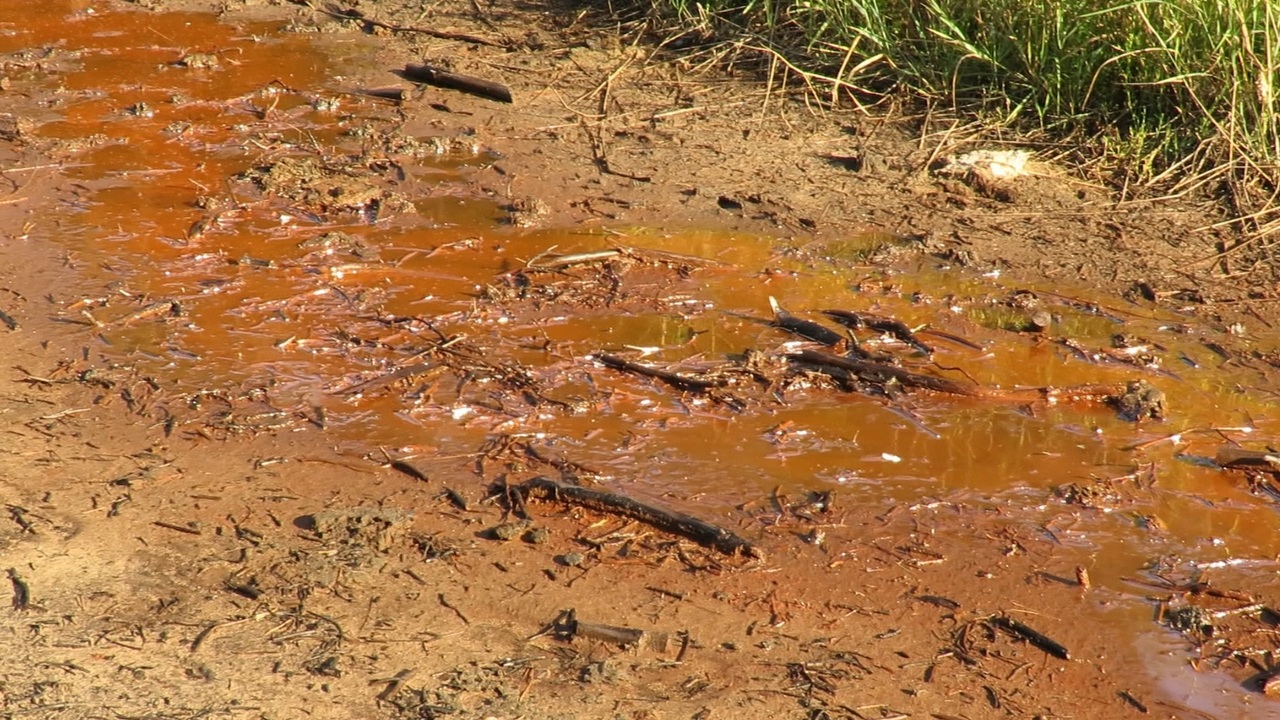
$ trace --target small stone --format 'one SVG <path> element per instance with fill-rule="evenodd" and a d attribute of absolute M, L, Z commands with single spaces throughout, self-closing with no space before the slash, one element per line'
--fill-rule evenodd
<path fill-rule="evenodd" d="M 548 530 L 543 527 L 537 527 L 529 530 L 524 534 L 524 540 L 529 543 L 536 545 L 540 545 L 546 543 L 549 539 L 550 535 Z"/>
<path fill-rule="evenodd" d="M 1040 309 L 1032 313 L 1029 320 L 1030 328 L 1039 332 L 1044 332 L 1052 325 L 1053 319 L 1051 313 L 1046 310 Z"/>
<path fill-rule="evenodd" d="M 527 530 L 529 523 L 526 521 L 517 521 L 515 522 L 504 523 L 490 529 L 488 534 L 493 538 L 504 541 L 509 541 L 519 537 Z"/>
<path fill-rule="evenodd" d="M 551 213 L 551 208 L 541 199 L 534 197 L 527 197 L 514 200 L 505 207 L 508 213 L 508 223 L 517 227 L 527 228 L 540 224 L 541 220 Z"/>
<path fill-rule="evenodd" d="M 1168 412 L 1166 395 L 1161 391 L 1143 380 L 1129 382 L 1124 392 L 1110 401 L 1117 410 L 1123 419 L 1131 421 L 1138 421 L 1146 419 L 1162 420 Z"/>
<path fill-rule="evenodd" d="M 1086 568 L 1082 566 L 1077 566 L 1075 572 L 1077 583 L 1082 589 L 1090 589 L 1091 585 L 1090 577 Z"/>
<path fill-rule="evenodd" d="M 316 513 L 310 517 L 313 531 L 322 540 L 329 544 L 351 546 L 368 547 L 380 552 L 386 552 L 399 544 L 412 518 L 412 513 L 393 508 L 355 507 L 351 508 L 333 508 Z"/>
<path fill-rule="evenodd" d="M 592 683 L 615 684 L 624 679 L 624 674 L 617 664 L 603 660 L 588 665 L 583 668 L 580 680 L 585 683 Z"/>
<path fill-rule="evenodd" d="M 312 100 L 312 108 L 318 112 L 329 113 L 337 112 L 340 107 L 340 101 L 335 97 L 318 97 Z"/>
<path fill-rule="evenodd" d="M 218 56 L 213 54 L 201 53 L 191 53 L 181 58 L 176 64 L 181 67 L 192 69 L 211 69 L 219 67 L 220 63 Z"/>
<path fill-rule="evenodd" d="M 566 553 L 559 558 L 560 562 L 566 566 L 571 567 L 576 567 L 581 565 L 585 560 L 585 556 L 579 552 L 574 551 L 572 552 Z"/>

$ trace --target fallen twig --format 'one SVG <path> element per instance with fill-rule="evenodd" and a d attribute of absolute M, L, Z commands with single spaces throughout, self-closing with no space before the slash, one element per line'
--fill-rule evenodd
<path fill-rule="evenodd" d="M 197 528 L 161 521 L 154 521 L 153 525 L 163 528 L 187 534 L 196 535 L 201 535 L 202 531 Z"/>

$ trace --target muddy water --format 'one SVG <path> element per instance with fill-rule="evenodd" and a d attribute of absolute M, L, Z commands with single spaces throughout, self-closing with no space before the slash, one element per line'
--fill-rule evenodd
<path fill-rule="evenodd" d="M 31 220 L 32 249 L 55 247 L 76 271 L 76 285 L 56 291 L 62 329 L 109 361 L 132 364 L 189 407 L 254 396 L 293 419 L 354 456 L 378 449 L 423 459 L 470 454 L 498 433 L 533 438 L 550 452 L 588 466 L 619 490 L 719 512 L 773 492 L 836 489 L 843 503 L 885 506 L 947 500 L 1003 512 L 1061 544 L 1064 565 L 1083 564 L 1099 586 L 1130 596 L 1141 591 L 1124 581 L 1157 556 L 1177 555 L 1201 565 L 1229 564 L 1245 578 L 1275 571 L 1268 559 L 1280 553 L 1280 514 L 1208 461 L 1222 443 L 1276 437 L 1273 379 L 1245 361 L 1226 362 L 1205 344 L 1225 339 L 1225 328 L 1189 323 L 1178 314 L 1068 286 L 1026 287 L 928 265 L 886 268 L 864 264 L 864 252 L 888 241 L 880 236 L 853 237 L 846 246 L 798 247 L 771 237 L 617 228 L 521 229 L 469 176 L 500 156 L 466 134 L 417 139 L 434 150 L 393 156 L 371 150 L 368 128 L 389 126 L 394 108 L 350 93 L 335 69 L 362 57 L 359 44 L 318 46 L 273 24 L 228 26 L 207 16 L 120 11 L 104 4 L 9 1 L 0 20 L 0 47 L 16 87 L 54 93 L 54 103 L 33 115 L 35 142 L 52 142 L 78 192 Z M 812 320 L 827 307 L 870 312 L 959 335 L 982 348 L 936 339 L 935 365 L 863 331 L 865 345 L 904 355 L 922 371 L 1003 388 L 1148 380 L 1167 394 L 1169 418 L 1136 424 L 1097 404 L 1031 405 L 914 393 L 891 399 L 814 388 L 755 394 L 742 412 L 599 366 L 588 356 L 604 350 L 691 370 L 752 349 L 779 354 L 795 339 L 768 325 L 770 298 Z M 547 252 L 578 253 L 622 246 L 682 253 L 718 262 L 680 274 L 653 267 L 630 280 L 625 303 L 501 302 L 485 289 Z M 267 193 L 241 174 L 304 155 L 364 173 L 410 200 L 414 212 L 319 211 L 314 204 Z M 478 380 L 428 377 L 364 392 L 348 391 L 411 364 L 447 338 L 497 364 L 517 364 L 560 405 L 529 405 Z M 1086 357 L 1122 331 L 1159 347 L 1160 369 L 1141 369 Z M 1047 492 L 1056 486 L 1113 479 L 1118 495 L 1096 509 L 1072 505 Z M 1037 292 L 1054 321 L 1044 334 L 1014 331 L 1027 313 L 1003 302 L 1018 288 Z M 1150 632 L 1149 619 L 1129 612 L 1130 632 Z M 1221 711 L 1192 697 L 1184 704 Z"/>

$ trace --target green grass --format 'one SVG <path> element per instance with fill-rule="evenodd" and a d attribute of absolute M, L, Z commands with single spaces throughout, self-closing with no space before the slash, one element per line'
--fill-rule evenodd
<path fill-rule="evenodd" d="M 802 74 L 816 88 L 837 98 L 833 89 L 851 90 L 848 96 L 864 98 L 902 91 L 1007 123 L 1031 123 L 1065 136 L 1083 134 L 1134 159 L 1149 176 L 1191 155 L 1198 170 L 1208 163 L 1242 163 L 1245 169 L 1271 176 L 1280 153 L 1280 2 L 1267 0 L 843 0 L 652 0 L 656 6 L 727 40 L 762 51 Z"/>

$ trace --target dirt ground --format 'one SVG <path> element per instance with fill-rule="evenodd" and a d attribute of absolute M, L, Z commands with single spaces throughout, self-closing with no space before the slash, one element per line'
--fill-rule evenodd
<path fill-rule="evenodd" d="M 136 412 L 126 394 L 146 384 L 126 367 L 101 367 L 83 338 L 50 319 L 75 294 L 64 287 L 74 259 L 53 254 L 33 259 L 25 230 L 49 204 L 75 193 L 58 175 L 45 175 L 0 201 L 0 307 L 18 326 L 3 331 L 0 466 L 0 565 L 8 569 L 14 608 L 0 613 L 0 716 L 8 718 L 808 718 L 1022 718 L 1231 717 L 1249 702 L 1212 715 L 1182 706 L 1134 647 L 1110 642 L 1104 619 L 1112 602 L 1057 556 L 1059 546 L 986 502 L 943 499 L 884 508 L 825 507 L 823 498 L 762 498 L 758 514 L 714 519 L 758 543 L 763 557 L 732 556 L 589 508 L 531 498 L 526 521 L 502 502 L 480 502 L 490 477 L 476 477 L 474 457 L 397 467 L 345 453 L 316 432 L 262 432 L 227 440 L 175 433 Z M 790 237 L 796 253 L 818 258 L 858 232 L 890 232 L 904 239 L 888 253 L 929 255 L 981 271 L 1080 285 L 1191 308 L 1210 324 L 1274 317 L 1276 296 L 1260 242 L 1218 257 L 1239 242 L 1210 197 L 1119 201 L 1115 192 L 1056 163 L 1066 149 L 1037 147 L 1033 174 L 1014 183 L 933 173 L 937 161 L 986 143 L 943 115 L 889 118 L 817 107 L 795 90 L 703 67 L 709 55 L 668 53 L 630 25 L 621 35 L 588 6 L 455 2 L 343 2 L 378 23 L 346 21 L 297 4 L 251 0 L 138 0 L 139 13 L 198 7 L 238 20 L 271 16 L 316 33 L 371 33 L 378 41 L 370 66 L 393 69 L 425 58 L 511 87 L 513 105 L 431 88 L 401 105 L 404 133 L 471 137 L 502 155 L 473 178 L 478 192 L 505 206 L 514 225 L 592 227 L 605 223 L 667 228 L 722 228 Z M 50 149 L 0 126 L 0 158 L 6 167 L 38 166 Z M 1280 717 L 1261 692 L 1273 669 L 1241 662 L 1236 674 L 1257 700 L 1251 717 Z M 0 117 L 20 117 L 45 99 L 0 92 Z M 396 84 L 396 76 L 371 72 L 342 79 L 354 88 Z M 394 30 L 392 26 L 464 33 L 494 44 Z M 837 522 L 848 541 L 814 542 L 818 529 Z M 508 458 L 494 463 L 515 479 L 530 468 Z M 954 554 L 947 537 L 985 538 Z"/>

